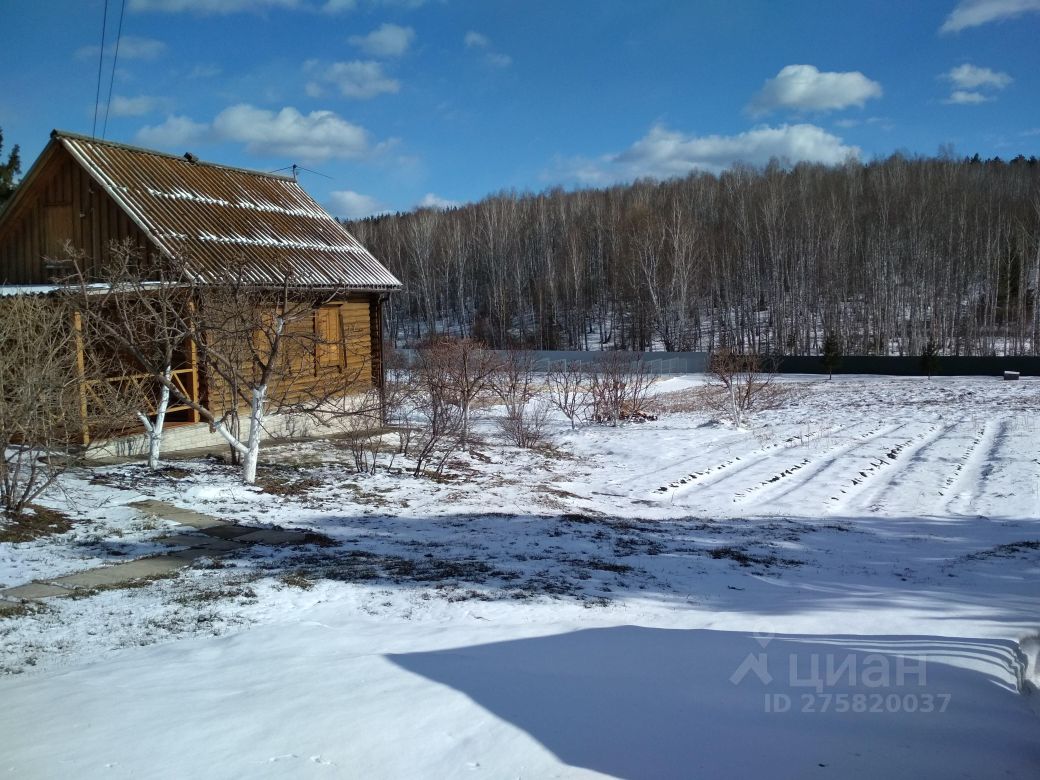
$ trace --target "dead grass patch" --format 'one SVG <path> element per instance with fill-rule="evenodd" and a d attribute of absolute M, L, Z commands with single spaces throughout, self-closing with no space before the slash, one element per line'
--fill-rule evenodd
<path fill-rule="evenodd" d="M 31 505 L 32 514 L 27 513 L 11 516 L 0 513 L 0 542 L 15 543 L 27 542 L 44 537 L 61 534 L 70 530 L 76 521 L 59 511 L 37 505 Z"/>

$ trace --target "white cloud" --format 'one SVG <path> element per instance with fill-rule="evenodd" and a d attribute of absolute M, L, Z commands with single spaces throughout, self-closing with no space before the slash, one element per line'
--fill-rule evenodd
<path fill-rule="evenodd" d="M 135 36 L 121 36 L 118 53 L 120 60 L 155 60 L 164 54 L 167 47 L 165 43 L 159 40 Z M 76 56 L 80 58 L 89 59 L 97 58 L 101 50 L 98 45 L 82 47 L 76 51 Z M 105 56 L 110 59 L 115 53 L 115 46 L 111 43 L 105 47 Z"/>
<path fill-rule="evenodd" d="M 335 216 L 346 219 L 358 219 L 386 212 L 388 211 L 376 198 L 349 190 L 343 191 L 334 191 L 330 193 L 329 211 Z"/>
<path fill-rule="evenodd" d="M 410 10 L 424 6 L 427 0 L 368 0 L 368 5 L 378 6 L 395 7 Z M 359 4 L 358 0 L 327 0 L 322 7 L 323 11 L 331 14 L 356 10 Z"/>
<path fill-rule="evenodd" d="M 141 12 L 154 12 L 177 13 L 188 12 L 202 15 L 229 14 L 243 12 L 263 12 L 274 9 L 313 11 L 321 11 L 332 14 L 354 11 L 360 6 L 359 0 L 150 0 L 130 0 L 130 10 Z M 425 4 L 427 0 L 367 0 L 367 5 L 415 9 Z"/>
<path fill-rule="evenodd" d="M 979 92 L 963 90 L 954 90 L 948 98 L 943 101 L 945 103 L 959 105 L 973 105 L 991 101 L 993 98 Z"/>
<path fill-rule="evenodd" d="M 476 31 L 471 30 L 466 32 L 463 39 L 464 43 L 467 48 L 481 50 L 485 52 L 484 59 L 487 64 L 493 67 L 500 68 L 509 67 L 512 63 L 512 58 L 508 55 L 495 50 L 489 37 Z"/>
<path fill-rule="evenodd" d="M 191 79 L 203 79 L 216 77 L 222 73 L 222 69 L 218 66 L 214 64 L 200 64 L 194 66 L 187 77 Z"/>
<path fill-rule="evenodd" d="M 1014 18 L 1030 12 L 1040 12 L 1040 0 L 961 0 L 949 15 L 940 28 L 939 33 L 951 33 L 993 22 Z"/>
<path fill-rule="evenodd" d="M 227 14 L 248 11 L 263 11 L 276 8 L 291 9 L 303 7 L 301 0 L 130 0 L 129 6 L 132 11 L 173 13 L 190 12 L 201 14 Z"/>
<path fill-rule="evenodd" d="M 424 195 L 416 205 L 417 208 L 426 208 L 442 210 L 457 207 L 461 204 L 457 201 L 451 200 L 439 196 L 431 192 Z"/>
<path fill-rule="evenodd" d="M 1005 73 L 965 63 L 941 75 L 940 78 L 950 81 L 955 86 L 949 97 L 943 103 L 958 105 L 976 105 L 994 100 L 991 91 L 1002 90 L 1014 81 L 1012 77 Z"/>
<path fill-rule="evenodd" d="M 747 109 L 752 116 L 761 116 L 777 109 L 785 109 L 799 111 L 824 112 L 846 108 L 850 106 L 863 106 L 867 100 L 882 97 L 882 88 L 879 83 L 868 78 L 860 72 L 822 72 L 812 65 L 787 65 L 780 70 L 776 77 L 767 80 L 760 91 L 753 98 Z"/>
<path fill-rule="evenodd" d="M 813 124 L 785 125 L 775 127 L 762 126 L 736 135 L 689 136 L 658 125 L 624 152 L 592 160 L 582 159 L 567 162 L 563 167 L 565 175 L 586 184 L 604 184 L 646 177 L 665 179 L 684 176 L 696 170 L 718 173 L 736 163 L 763 166 L 774 158 L 794 163 L 804 161 L 835 165 L 861 154 L 858 147 L 844 144 L 840 138 Z"/>
<path fill-rule="evenodd" d="M 373 146 L 365 129 L 348 121 L 331 111 L 315 111 L 305 115 L 292 107 L 286 107 L 277 112 L 258 108 L 248 104 L 239 104 L 222 110 L 209 124 L 196 122 L 186 116 L 171 116 L 160 125 L 142 127 L 136 135 L 136 140 L 144 145 L 169 148 L 197 142 L 227 141 L 245 144 L 248 153 L 260 156 L 273 156 L 294 158 L 299 161 L 321 161 L 332 158 L 353 159 L 380 152 L 394 142 L 389 141 Z"/>
<path fill-rule="evenodd" d="M 160 109 L 168 102 L 163 99 L 151 96 L 142 95 L 131 97 L 117 95 L 112 97 L 109 109 L 110 114 L 115 117 L 128 116 L 142 116 Z"/>
<path fill-rule="evenodd" d="M 151 147 L 170 148 L 206 140 L 210 134 L 210 126 L 204 123 L 198 123 L 185 116 L 171 115 L 162 124 L 142 127 L 136 134 L 135 139 L 138 143 Z"/>
<path fill-rule="evenodd" d="M 368 60 L 364 61 L 336 62 L 329 65 L 323 65 L 317 61 L 311 60 L 304 64 L 305 71 L 312 73 L 318 80 L 335 85 L 345 97 L 360 99 L 368 99 L 383 93 L 397 93 L 400 88 L 400 82 L 386 75 L 380 62 Z M 321 94 L 317 84 L 309 84 L 307 88 L 308 95 L 315 96 Z"/>
<path fill-rule="evenodd" d="M 390 23 L 385 23 L 365 36 L 350 36 L 348 40 L 351 44 L 357 46 L 370 56 L 385 57 L 395 57 L 403 55 L 408 49 L 415 38 L 415 32 L 413 28 L 400 26 Z"/>
<path fill-rule="evenodd" d="M 1012 77 L 1006 73 L 994 71 L 988 68 L 980 67 L 965 63 L 952 69 L 942 76 L 950 81 L 959 89 L 973 89 L 982 88 L 1003 89 L 1014 81 Z"/>
<path fill-rule="evenodd" d="M 313 161 L 335 158 L 357 158 L 370 150 L 368 134 L 361 126 L 350 123 L 331 111 L 315 111 L 305 115 L 291 107 L 286 107 L 277 112 L 256 108 L 246 103 L 226 108 L 216 116 L 212 124 L 215 134 L 222 139 L 245 143 L 247 151 L 253 154 L 292 157 Z"/>

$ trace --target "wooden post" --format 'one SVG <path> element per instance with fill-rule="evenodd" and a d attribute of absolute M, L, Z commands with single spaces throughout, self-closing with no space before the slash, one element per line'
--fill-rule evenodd
<path fill-rule="evenodd" d="M 198 362 L 198 346 L 194 338 L 190 336 L 188 337 L 189 361 L 189 365 L 191 369 L 191 386 L 192 400 L 197 404 L 201 405 L 202 401 L 200 393 L 200 374 Z M 186 301 L 186 305 L 193 321 L 194 319 L 195 307 L 195 301 L 190 298 Z M 192 409 L 192 419 L 194 423 L 198 423 L 202 421 L 202 417 L 197 409 Z"/>
<path fill-rule="evenodd" d="M 84 447 L 90 445 L 90 433 L 88 423 L 88 400 L 86 382 L 85 348 L 83 333 L 82 315 L 76 310 L 73 314 L 73 327 L 75 336 L 78 382 L 80 401 L 81 431 L 81 442 Z"/>

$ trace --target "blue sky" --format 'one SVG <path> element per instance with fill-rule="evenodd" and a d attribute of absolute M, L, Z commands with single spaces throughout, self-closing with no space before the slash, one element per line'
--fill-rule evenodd
<path fill-rule="evenodd" d="M 948 143 L 958 155 L 1040 155 L 1040 0 L 916 0 L 859 2 L 599 0 L 127 0 L 106 125 L 104 114 L 122 0 L 109 0 L 98 136 L 181 154 L 189 149 L 203 159 L 269 171 L 296 163 L 324 175 L 302 171 L 300 182 L 333 213 L 345 217 L 470 201 L 501 190 L 603 185 L 644 176 L 664 178 L 699 169 L 718 171 L 738 160 L 761 165 L 772 156 L 837 163 L 854 154 L 864 160 L 898 151 L 931 155 Z M 26 169 L 56 128 L 92 133 L 104 0 L 0 0 L 0 122 L 7 146 L 21 144 Z"/>

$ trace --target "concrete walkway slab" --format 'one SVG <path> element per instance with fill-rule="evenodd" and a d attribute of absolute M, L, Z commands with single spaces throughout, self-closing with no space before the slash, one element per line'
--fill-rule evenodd
<path fill-rule="evenodd" d="M 169 520 L 198 529 L 210 528 L 216 526 L 227 526 L 225 522 L 211 516 L 188 509 L 174 506 L 165 502 L 152 499 L 129 503 L 130 506 Z"/>
<path fill-rule="evenodd" d="M 69 588 L 59 586 L 47 583 L 38 582 L 35 582 L 7 589 L 0 591 L 0 596 L 6 599 L 22 600 L 23 599 L 35 599 L 67 595 L 71 592 Z"/>
<path fill-rule="evenodd" d="M 129 586 L 139 580 L 172 575 L 199 559 L 208 557 L 217 558 L 246 548 L 250 545 L 287 546 L 307 544 L 308 535 L 302 532 L 273 528 L 254 528 L 232 524 L 193 510 L 181 508 L 160 500 L 148 499 L 129 504 L 130 506 L 157 517 L 173 521 L 187 527 L 184 532 L 171 534 L 155 541 L 173 547 L 184 547 L 168 554 L 148 557 L 93 569 L 0 591 L 0 613 L 18 609 L 23 601 L 70 595 L 78 589 L 90 590 L 95 588 Z"/>
<path fill-rule="evenodd" d="M 229 552 L 245 548 L 249 545 L 230 540 L 199 534 L 189 534 L 185 533 L 160 538 L 155 541 L 161 544 L 172 546 L 180 546 L 192 549 L 202 549 L 210 552 L 219 553 Z"/>
<path fill-rule="evenodd" d="M 194 560 L 213 554 L 205 550 L 185 550 L 167 555 L 144 558 L 129 562 L 86 571 L 54 579 L 48 582 L 64 587 L 79 588 L 91 588 L 120 585 L 138 580 L 172 574 Z"/>
<path fill-rule="evenodd" d="M 202 534 L 220 539 L 233 540 L 252 533 L 255 533 L 257 529 L 253 528 L 235 525 L 221 525 L 198 529 Z"/>
<path fill-rule="evenodd" d="M 293 545 L 306 543 L 306 534 L 303 533 L 273 529 L 260 529 L 237 537 L 237 541 L 270 546 Z"/>

